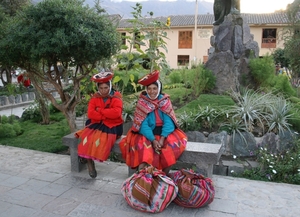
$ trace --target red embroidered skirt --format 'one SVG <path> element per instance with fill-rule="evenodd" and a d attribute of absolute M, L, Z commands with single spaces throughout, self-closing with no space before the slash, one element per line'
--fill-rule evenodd
<path fill-rule="evenodd" d="M 158 169 L 163 169 L 175 164 L 177 159 L 178 159 L 185 149 L 187 141 L 187 137 L 185 133 L 179 129 L 175 129 L 164 141 L 164 146 L 161 151 L 160 154 L 156 153 L 152 146 L 151 142 L 144 136 L 138 133 L 134 133 L 131 131 L 128 132 L 127 136 L 122 139 L 120 143 L 120 149 L 122 153 L 122 156 L 129 167 L 134 168 L 138 167 L 139 164 L 144 163 L 150 164 Z M 159 141 L 160 137 L 161 136 L 155 135 L 157 141 Z"/>
<path fill-rule="evenodd" d="M 79 139 L 78 152 L 78 156 L 89 159 L 95 160 L 101 162 L 107 160 L 109 156 L 113 146 L 117 138 L 119 138 L 122 133 L 122 125 L 117 126 L 112 128 L 110 128 L 101 123 L 96 123 L 87 126 L 83 129 L 76 132 L 75 135 Z"/>

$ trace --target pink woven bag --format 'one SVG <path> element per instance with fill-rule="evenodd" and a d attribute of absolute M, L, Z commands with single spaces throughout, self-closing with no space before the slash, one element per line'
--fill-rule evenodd
<path fill-rule="evenodd" d="M 175 199 L 177 195 L 178 189 L 174 182 L 170 178 L 166 176 L 164 172 L 153 167 L 150 166 L 145 168 L 138 173 L 135 173 L 130 177 L 124 181 L 121 191 L 128 204 L 133 208 L 142 212 L 157 213 L 161 212 Z"/>
<path fill-rule="evenodd" d="M 177 205 L 190 208 L 199 208 L 205 206 L 209 204 L 213 201 L 215 195 L 215 191 L 213 183 L 211 179 L 207 178 L 200 174 L 195 173 L 193 170 L 187 170 L 183 169 L 169 175 L 178 187 L 178 192 L 177 197 L 173 200 Z"/>

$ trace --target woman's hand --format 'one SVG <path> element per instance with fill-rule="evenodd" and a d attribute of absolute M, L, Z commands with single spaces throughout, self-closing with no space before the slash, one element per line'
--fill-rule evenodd
<path fill-rule="evenodd" d="M 161 148 L 161 147 L 160 143 L 156 140 L 155 139 L 152 143 L 152 147 L 153 147 L 156 153 L 160 154 Z"/>
<path fill-rule="evenodd" d="M 160 147 L 163 148 L 164 146 L 165 137 L 161 136 L 160 140 L 159 141 Z"/>

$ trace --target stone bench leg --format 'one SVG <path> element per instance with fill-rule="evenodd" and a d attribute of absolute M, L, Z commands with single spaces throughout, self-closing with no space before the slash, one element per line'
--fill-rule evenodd
<path fill-rule="evenodd" d="M 131 167 L 128 167 L 128 177 L 129 177 L 135 173 L 136 171 L 136 169 L 131 169 Z"/>
<path fill-rule="evenodd" d="M 71 167 L 71 171 L 74 172 L 79 172 L 85 168 L 85 165 L 80 163 L 79 160 L 78 154 L 78 150 L 77 146 L 78 140 L 76 139 L 74 139 L 74 144 L 69 146 L 70 152 Z"/>
<path fill-rule="evenodd" d="M 85 168 L 85 165 L 79 162 L 78 152 L 77 148 L 71 147 L 70 146 L 70 150 L 71 166 L 71 171 L 74 172 L 79 172 Z"/>
<path fill-rule="evenodd" d="M 213 172 L 213 164 L 209 164 L 199 163 L 196 162 L 196 167 L 204 170 L 204 174 L 203 175 L 207 177 L 212 178 Z"/>

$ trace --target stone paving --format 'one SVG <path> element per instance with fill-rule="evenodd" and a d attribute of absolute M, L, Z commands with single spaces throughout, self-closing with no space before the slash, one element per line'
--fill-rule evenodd
<path fill-rule="evenodd" d="M 60 217 L 64 216 L 75 217 L 137 217 L 152 216 L 153 214 L 139 212 L 129 207 L 120 192 L 121 184 L 127 177 L 127 166 L 121 163 L 106 162 L 95 164 L 99 176 L 95 179 L 91 179 L 85 170 L 80 173 L 70 173 L 70 160 L 69 156 L 41 152 L 0 145 L 0 217 Z M 272 217 L 280 216 L 285 217 L 293 217 L 300 216 L 300 186 L 296 185 L 263 182 L 223 176 L 213 175 L 216 192 L 215 199 L 209 206 L 198 209 L 187 209 L 172 203 L 161 213 L 154 215 L 158 217 L 174 217 L 178 216 L 187 217 Z"/>

